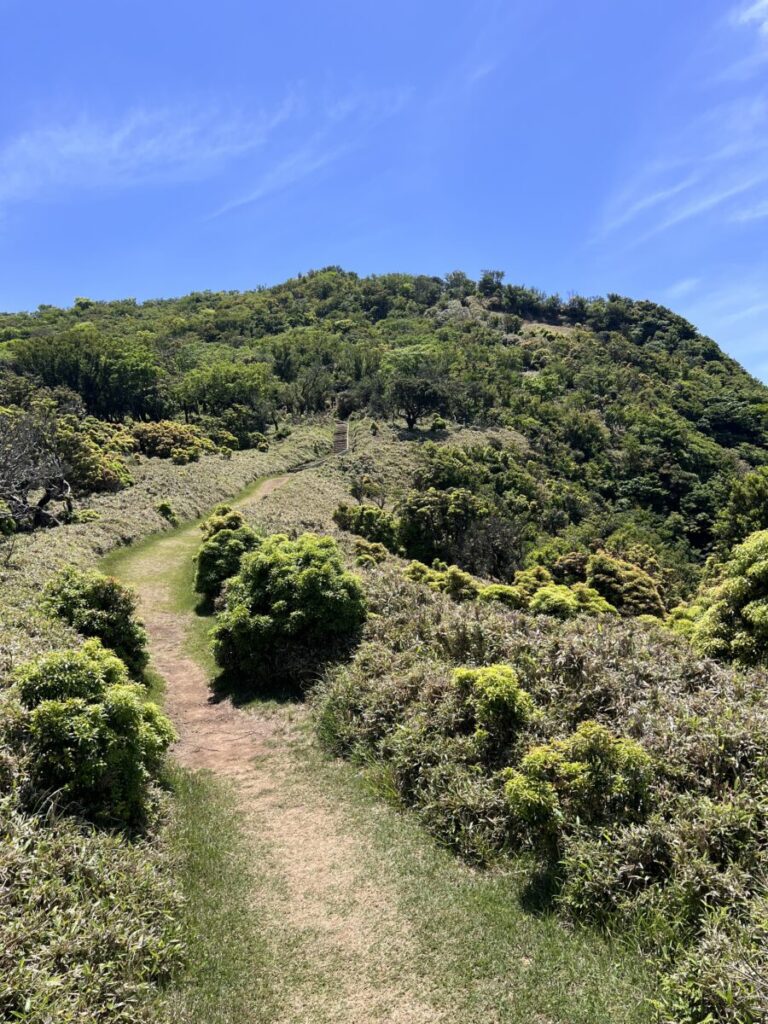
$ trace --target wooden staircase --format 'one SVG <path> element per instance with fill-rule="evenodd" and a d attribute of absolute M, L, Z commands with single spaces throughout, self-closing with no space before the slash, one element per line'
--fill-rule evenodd
<path fill-rule="evenodd" d="M 333 452 L 337 455 L 345 453 L 349 447 L 349 424 L 346 420 L 345 422 L 337 422 L 335 426 L 333 444 Z"/>

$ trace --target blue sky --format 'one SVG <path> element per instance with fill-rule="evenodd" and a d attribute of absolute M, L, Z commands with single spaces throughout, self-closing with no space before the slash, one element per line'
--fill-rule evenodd
<path fill-rule="evenodd" d="M 274 283 L 303 270 L 335 263 L 363 274 L 391 270 L 441 274 L 453 269 L 504 268 L 508 280 L 566 294 L 621 293 L 666 303 L 687 316 L 756 374 L 768 380 L 768 0 L 527 0 L 350 2 L 271 4 L 238 0 L 0 1 L 0 309 L 34 308 L 41 303 L 70 304 L 75 296 L 144 298 Z"/>

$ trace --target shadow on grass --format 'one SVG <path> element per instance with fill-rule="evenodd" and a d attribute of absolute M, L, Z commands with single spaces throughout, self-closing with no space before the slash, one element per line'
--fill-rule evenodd
<path fill-rule="evenodd" d="M 520 892 L 519 899 L 520 906 L 525 912 L 538 917 L 548 916 L 556 913 L 555 901 L 562 888 L 562 873 L 556 862 L 552 861 L 533 867 Z"/>
<path fill-rule="evenodd" d="M 214 599 L 207 595 L 198 596 L 198 600 L 193 609 L 195 615 L 199 617 L 212 619 L 215 613 L 215 606 Z"/>
<path fill-rule="evenodd" d="M 429 441 L 445 440 L 449 435 L 448 431 L 440 429 L 434 430 L 428 427 L 421 428 L 417 427 L 412 430 L 405 427 L 395 427 L 395 434 L 398 441 L 406 441 L 418 443 L 423 443 Z"/>
<path fill-rule="evenodd" d="M 244 665 L 237 669 L 224 669 L 211 683 L 211 702 L 215 703 L 228 698 L 234 706 L 242 706 L 257 700 L 281 703 L 294 703 L 303 702 L 307 695 L 322 678 L 329 668 L 340 665 L 351 659 L 361 639 L 357 636 L 344 644 L 325 651 L 317 649 L 284 650 L 258 664 Z"/>

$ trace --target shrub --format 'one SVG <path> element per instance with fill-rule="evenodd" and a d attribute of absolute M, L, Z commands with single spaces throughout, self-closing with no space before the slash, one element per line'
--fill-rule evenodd
<path fill-rule="evenodd" d="M 251 527 L 244 525 L 236 529 L 226 528 L 218 529 L 203 542 L 196 557 L 195 590 L 209 599 L 214 599 L 219 595 L 225 581 L 236 575 L 239 570 L 243 556 L 257 547 L 259 543 L 259 537 Z"/>
<path fill-rule="evenodd" d="M 257 549 L 243 558 L 239 574 L 230 583 L 226 598 L 226 606 L 213 631 L 215 658 L 223 669 L 255 676 L 268 665 L 277 673 L 285 667 L 285 653 L 312 653 L 315 659 L 338 642 L 356 633 L 365 621 L 366 605 L 359 579 L 344 569 L 339 548 L 332 538 L 307 533 L 294 540 L 280 534 L 267 537 Z"/>
<path fill-rule="evenodd" d="M 594 589 L 582 583 L 574 583 L 571 588 L 572 592 L 576 595 L 580 613 L 588 615 L 601 615 L 606 614 L 613 615 L 617 614 L 616 608 L 612 605 Z"/>
<path fill-rule="evenodd" d="M 527 607 L 529 599 L 523 588 L 505 584 L 492 584 L 480 588 L 477 598 L 483 603 L 498 602 L 508 608 L 520 610 Z"/>
<path fill-rule="evenodd" d="M 85 636 L 97 638 L 120 657 L 135 676 L 139 676 L 148 663 L 146 632 L 136 618 L 136 598 L 132 591 L 116 579 L 94 570 L 82 571 L 69 566 L 46 585 L 45 596 L 47 607 Z"/>
<path fill-rule="evenodd" d="M 150 457 L 169 458 L 179 465 L 198 460 L 202 454 L 215 452 L 215 445 L 199 429 L 191 425 L 169 420 L 135 424 L 132 432 L 141 452 Z"/>
<path fill-rule="evenodd" d="M 404 569 L 404 575 L 413 581 L 425 584 L 433 591 L 446 594 L 457 601 L 473 600 L 477 598 L 482 589 L 479 581 L 455 565 L 449 566 L 436 559 L 431 568 L 420 562 L 413 561 Z"/>
<path fill-rule="evenodd" d="M 485 499 L 477 496 L 468 489 L 459 487 L 442 490 L 430 487 L 425 491 L 411 491 L 398 507 L 400 521 L 399 538 L 406 552 L 412 557 L 428 562 L 435 558 L 453 558 L 462 547 L 469 529 L 489 519 L 492 509 Z"/>
<path fill-rule="evenodd" d="M 170 502 L 166 501 L 161 501 L 155 506 L 155 510 L 161 517 L 174 526 L 178 525 L 179 519 L 177 514 Z"/>
<path fill-rule="evenodd" d="M 535 593 L 541 588 L 552 583 L 553 579 L 551 574 L 545 567 L 537 565 L 527 569 L 521 570 L 515 574 L 513 585 L 517 588 L 525 595 L 526 601 L 526 607 Z"/>
<path fill-rule="evenodd" d="M 521 728 L 529 723 L 536 713 L 532 697 L 521 687 L 517 673 L 509 665 L 497 664 L 480 668 L 461 668 L 454 671 L 453 682 L 460 696 L 471 710 L 475 728 L 474 737 L 484 746 L 500 747 L 514 740 Z"/>
<path fill-rule="evenodd" d="M 760 466 L 738 479 L 734 480 L 727 503 L 719 512 L 715 526 L 715 532 L 721 544 L 729 548 L 745 539 L 752 533 L 764 530 L 768 527 L 768 466 Z"/>
<path fill-rule="evenodd" d="M 157 775 L 166 749 L 174 738 L 173 726 L 154 704 L 144 702 L 142 688 L 129 682 L 123 663 L 92 640 L 81 651 L 55 652 L 17 670 L 13 679 L 26 714 L 23 724 L 25 742 L 29 746 L 31 773 L 37 791 L 59 790 L 92 818 L 130 824 L 138 822 L 145 813 L 149 782 Z"/>
<path fill-rule="evenodd" d="M 532 748 L 523 758 L 518 769 L 507 770 L 505 792 L 511 814 L 529 829 L 534 841 L 548 843 L 579 823 L 594 824 L 635 820 L 646 810 L 653 771 L 653 760 L 641 745 L 629 739 L 615 737 L 605 726 L 589 721 L 582 723 L 569 738 Z"/>
<path fill-rule="evenodd" d="M 673 620 L 674 628 L 687 634 L 696 649 L 709 656 L 730 659 L 746 665 L 765 664 L 768 659 L 768 530 L 755 532 L 734 549 L 729 560 L 722 568 L 720 582 L 703 590 L 690 608 L 679 610 Z"/>
<path fill-rule="evenodd" d="M 218 504 L 200 525 L 204 540 L 208 540 L 221 530 L 235 531 L 241 528 L 245 522 L 241 512 L 232 509 L 228 504 Z"/>
<path fill-rule="evenodd" d="M 343 530 L 359 535 L 372 542 L 380 543 L 393 552 L 397 550 L 398 520 L 393 514 L 375 505 L 363 504 L 352 506 L 343 503 L 338 506 L 333 515 L 334 522 Z"/>
<path fill-rule="evenodd" d="M 75 493 L 109 492 L 118 491 L 134 483 L 124 457 L 136 449 L 136 441 L 129 431 L 123 427 L 106 423 L 92 417 L 81 419 L 73 415 L 65 415 L 57 419 L 55 443 L 66 469 L 67 478 Z"/>
<path fill-rule="evenodd" d="M 537 590 L 529 601 L 529 611 L 534 614 L 544 614 L 563 619 L 572 618 L 579 614 L 588 615 L 616 614 L 616 609 L 611 605 L 595 590 L 583 584 L 577 583 L 570 587 L 561 584 L 549 583 Z"/>
<path fill-rule="evenodd" d="M 635 616 L 645 614 L 663 617 L 664 607 L 656 584 L 650 575 L 638 566 L 612 556 L 603 551 L 590 556 L 587 565 L 587 584 L 605 598 L 622 615 Z"/>
<path fill-rule="evenodd" d="M 529 609 L 533 614 L 545 614 L 562 619 L 572 618 L 579 613 L 580 609 L 576 594 L 567 586 L 551 583 L 538 589 L 530 600 Z"/>
<path fill-rule="evenodd" d="M 355 562 L 359 565 L 375 565 L 380 564 L 385 561 L 388 555 L 387 549 L 380 543 L 372 543 L 362 538 L 355 541 Z"/>

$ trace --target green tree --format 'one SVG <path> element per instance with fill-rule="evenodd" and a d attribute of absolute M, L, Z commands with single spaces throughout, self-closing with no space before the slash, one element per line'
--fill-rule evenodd
<path fill-rule="evenodd" d="M 411 491 L 398 507 L 401 543 L 410 556 L 427 563 L 438 557 L 456 562 L 455 555 L 460 551 L 467 531 L 476 524 L 490 517 L 491 509 L 488 503 L 465 488 L 453 488 L 443 491 L 431 488 L 425 491 Z"/>

